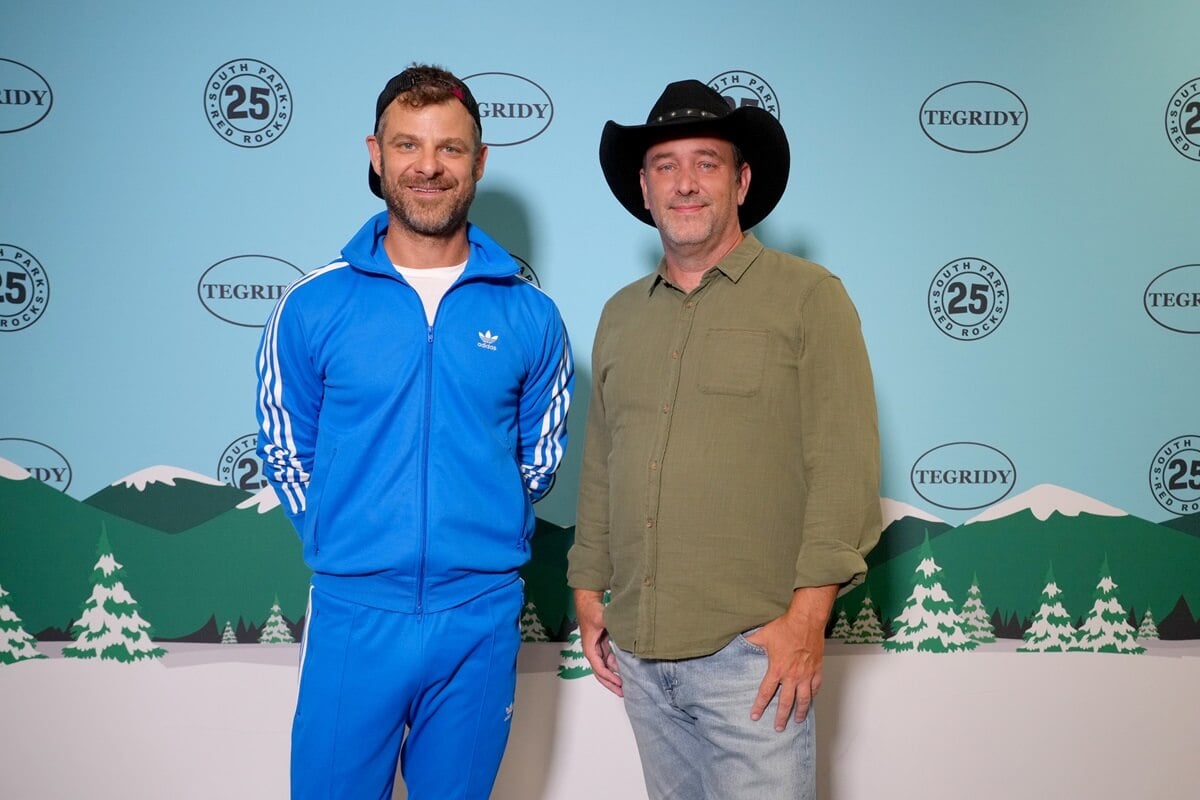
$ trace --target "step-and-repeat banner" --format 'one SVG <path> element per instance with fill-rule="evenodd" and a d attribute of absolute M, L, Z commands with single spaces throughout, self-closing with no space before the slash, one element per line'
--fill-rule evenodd
<path fill-rule="evenodd" d="M 620 1 L 593 8 L 527 1 L 467 10 L 431 4 L 213 4 L 179 9 L 121 2 L 85 9 L 22 3 L 0 12 L 0 145 L 6 201 L 0 219 L 0 674 L 73 657 L 82 682 L 96 663 L 170 660 L 179 651 L 221 662 L 242 648 L 295 642 L 302 633 L 308 577 L 296 536 L 265 481 L 254 448 L 254 354 L 265 319 L 287 283 L 332 259 L 365 218 L 382 207 L 364 182 L 375 96 L 388 78 L 415 60 L 443 64 L 465 79 L 478 99 L 490 158 L 472 214 L 562 308 L 580 367 L 568 462 L 539 514 L 522 624 L 527 640 L 562 642 L 561 678 L 584 677 L 564 575 L 590 378 L 587 358 L 601 305 L 615 290 L 652 269 L 660 251 L 655 231 L 633 220 L 609 195 L 595 155 L 603 122 L 638 123 L 668 81 L 697 77 L 736 105 L 758 105 L 779 118 L 790 137 L 794 163 L 784 200 L 755 233 L 767 244 L 820 262 L 842 277 L 860 313 L 876 377 L 883 450 L 884 531 L 866 584 L 839 599 L 828 633 L 849 652 L 1018 653 L 1075 652 L 1124 657 L 1134 677 L 1146 659 L 1200 655 L 1200 235 L 1200 7 L 1193 3 L 852 4 L 768 1 L 737 7 L 705 0 L 683 14 Z"/>

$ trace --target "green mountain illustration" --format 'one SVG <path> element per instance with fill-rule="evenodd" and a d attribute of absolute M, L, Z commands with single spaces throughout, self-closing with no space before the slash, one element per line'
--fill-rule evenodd
<path fill-rule="evenodd" d="M 1161 615 L 1175 607 L 1182 596 L 1190 608 L 1200 608 L 1200 537 L 1136 517 L 1071 490 L 1045 483 L 991 508 L 975 518 L 938 536 L 932 543 L 943 586 L 958 604 L 965 600 L 975 574 L 983 588 L 983 600 L 988 609 L 998 609 L 1003 618 L 1027 619 L 1037 607 L 1047 568 L 1052 565 L 1066 610 L 1075 617 L 1083 616 L 1092 605 L 1099 568 L 1107 558 L 1124 607 L 1139 614 L 1150 608 Z M 911 589 L 912 576 L 919 562 L 919 551 L 909 550 L 878 565 L 869 572 L 865 584 L 843 598 L 841 606 L 852 620 L 868 593 L 885 619 L 895 619 Z"/>
<path fill-rule="evenodd" d="M 137 597 L 157 639 L 185 638 L 204 627 L 213 618 L 263 623 L 277 592 L 284 614 L 294 622 L 305 615 L 309 572 L 302 560 L 299 540 L 278 504 L 253 502 L 257 495 L 216 518 L 172 535 L 76 500 L 32 478 L 13 478 L 23 471 L 7 462 L 0 465 L 0 582 L 9 592 L 27 627 L 35 635 L 66 631 L 88 597 L 96 545 L 102 530 L 106 530 L 116 560 L 124 566 L 128 588 Z"/>
<path fill-rule="evenodd" d="M 131 521 L 168 533 L 178 533 L 215 518 L 249 497 L 250 493 L 200 474 L 163 466 L 156 466 L 138 472 L 112 484 L 82 502 Z"/>
<path fill-rule="evenodd" d="M 1179 516 L 1163 522 L 1161 524 L 1168 527 L 1200 538 L 1200 512 Z"/>
<path fill-rule="evenodd" d="M 531 560 L 519 571 L 525 583 L 525 594 L 528 602 L 532 602 L 542 623 L 551 640 L 562 641 L 569 632 L 573 611 L 571 591 L 566 583 L 567 553 L 574 541 L 574 526 L 562 527 L 538 518 L 531 544 Z"/>
<path fill-rule="evenodd" d="M 921 546 L 926 536 L 932 539 L 952 529 L 950 524 L 913 506 L 887 498 L 882 498 L 881 505 L 884 528 L 878 543 L 867 557 L 868 568 L 873 569 L 902 554 Z"/>
<path fill-rule="evenodd" d="M 310 571 L 304 563 L 299 538 L 270 487 L 253 495 L 227 486 L 228 492 L 172 467 L 154 467 L 140 472 L 80 502 L 29 476 L 23 469 L 0 458 L 0 579 L 29 631 L 44 638 L 63 638 L 91 591 L 89 582 L 100 532 L 106 531 L 115 559 L 123 566 L 126 582 L 152 626 L 154 639 L 219 638 L 217 626 L 227 621 L 258 627 L 264 623 L 277 597 L 283 615 L 294 624 L 305 616 Z M 566 630 L 571 597 L 565 581 L 566 557 L 575 530 L 538 520 L 532 543 L 533 559 L 521 570 L 527 596 L 551 636 Z M 193 525 L 187 526 L 172 516 L 172 508 Z"/>

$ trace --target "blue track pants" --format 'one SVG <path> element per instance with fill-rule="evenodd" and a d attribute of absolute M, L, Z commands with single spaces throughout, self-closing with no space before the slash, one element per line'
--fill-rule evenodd
<path fill-rule="evenodd" d="M 298 702 L 292 730 L 291 783 L 293 800 L 344 798 L 355 800 L 390 800 L 398 761 L 410 800 L 486 800 L 491 791 L 509 734 L 513 703 L 523 588 L 520 580 L 457 607 L 436 613 L 410 614 L 358 605 L 312 589 L 302 660 Z"/>

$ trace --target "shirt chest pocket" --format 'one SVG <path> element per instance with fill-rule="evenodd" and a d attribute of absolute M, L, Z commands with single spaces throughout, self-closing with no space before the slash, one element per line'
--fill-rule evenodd
<path fill-rule="evenodd" d="M 704 332 L 701 343 L 698 366 L 698 389 L 704 393 L 749 397 L 758 393 L 762 385 L 769 339 L 768 331 L 724 328 L 714 328 Z"/>

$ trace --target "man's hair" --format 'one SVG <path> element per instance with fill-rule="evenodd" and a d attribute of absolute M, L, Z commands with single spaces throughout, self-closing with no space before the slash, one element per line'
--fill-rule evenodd
<path fill-rule="evenodd" d="M 463 82 L 443 67 L 431 64 L 427 65 L 413 63 L 402 74 L 406 78 L 404 87 L 393 101 L 403 103 L 414 109 L 450 102 L 461 102 L 474 117 L 478 113 L 472 111 L 473 100 Z M 474 125 L 475 137 L 474 145 L 477 152 L 481 148 L 482 138 L 480 125 L 477 120 Z M 376 135 L 380 134 L 377 123 Z"/>

